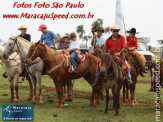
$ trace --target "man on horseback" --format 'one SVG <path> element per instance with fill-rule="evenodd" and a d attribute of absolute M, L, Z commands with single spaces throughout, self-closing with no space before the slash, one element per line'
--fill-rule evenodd
<path fill-rule="evenodd" d="M 125 74 L 127 74 L 126 77 L 130 84 L 132 82 L 131 77 L 131 73 L 129 68 L 125 61 L 120 58 L 119 58 L 120 54 L 120 51 L 124 48 L 126 47 L 125 37 L 122 35 L 118 34 L 118 33 L 120 29 L 117 25 L 114 25 L 114 26 L 110 28 L 110 30 L 112 33 L 112 35 L 106 40 L 105 45 L 105 49 L 110 51 L 114 51 L 114 54 L 112 56 L 113 58 L 117 58 L 120 59 L 122 64 L 123 64 L 124 67 L 125 65 Z"/>
<path fill-rule="evenodd" d="M 55 49 L 55 45 L 59 39 L 58 39 L 57 35 L 53 32 L 49 30 L 47 30 L 47 26 L 45 24 L 41 24 L 39 27 L 38 31 L 41 31 L 42 33 L 40 40 L 43 44 L 44 41 L 45 44 L 51 48 Z"/>
<path fill-rule="evenodd" d="M 91 45 L 95 47 L 95 46 L 99 46 L 100 47 L 104 45 L 105 44 L 105 40 L 103 36 L 101 35 L 104 33 L 104 29 L 101 27 L 99 27 L 95 29 L 95 31 L 97 34 L 97 36 L 94 32 L 93 34 L 93 38 L 91 44 Z"/>
<path fill-rule="evenodd" d="M 30 43 L 31 41 L 31 35 L 26 33 L 28 27 L 26 25 L 22 25 L 17 29 L 21 31 L 21 34 L 19 36 L 29 41 Z"/>
<path fill-rule="evenodd" d="M 128 47 L 130 51 L 132 51 L 134 55 L 135 55 L 137 59 L 139 64 L 140 74 L 143 78 L 144 76 L 145 78 L 144 73 L 146 73 L 145 68 L 146 59 L 145 58 L 143 55 L 144 54 L 139 53 L 137 50 L 138 44 L 138 40 L 136 36 L 135 38 L 135 34 L 138 34 L 138 31 L 137 33 L 135 28 L 133 28 L 129 31 L 126 32 L 129 33 L 129 36 L 127 36 L 127 47 Z"/>
<path fill-rule="evenodd" d="M 76 73 L 76 65 L 75 58 L 77 55 L 80 45 L 79 39 L 78 41 L 77 38 L 76 33 L 72 32 L 70 35 L 70 40 L 72 40 L 70 46 L 68 50 L 70 53 L 70 60 L 72 67 L 70 71 L 70 73 Z"/>

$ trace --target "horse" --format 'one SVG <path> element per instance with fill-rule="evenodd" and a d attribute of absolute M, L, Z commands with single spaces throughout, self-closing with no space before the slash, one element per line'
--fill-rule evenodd
<path fill-rule="evenodd" d="M 120 91 L 122 87 L 123 82 L 127 79 L 124 76 L 123 69 L 121 68 L 119 60 L 115 58 L 113 59 L 111 54 L 107 52 L 106 51 L 103 55 L 102 53 L 101 60 L 100 72 L 103 76 L 104 75 L 105 88 L 106 94 L 106 105 L 104 113 L 107 114 L 108 114 L 109 95 L 109 88 L 111 88 L 113 95 L 113 107 L 115 110 L 115 114 L 116 116 L 119 115 L 119 110 L 118 110 L 120 107 Z"/>
<path fill-rule="evenodd" d="M 46 70 L 45 70 L 43 61 L 39 58 L 37 59 L 40 60 L 32 63 L 34 64 L 30 65 L 26 65 L 27 75 L 29 75 L 31 82 L 29 82 L 30 84 L 30 90 L 31 94 L 28 100 L 31 100 L 33 97 L 32 103 L 35 104 L 37 99 L 36 94 L 37 83 L 38 83 L 39 91 L 38 97 L 39 99 L 39 104 L 43 104 L 42 86 L 42 84 L 41 75 L 46 74 Z M 14 52 L 19 52 L 21 58 L 24 64 L 24 61 L 30 47 L 31 43 L 26 40 L 25 39 L 18 36 L 11 36 L 8 40 L 6 44 L 6 46 L 5 50 L 3 54 L 3 57 L 7 59 L 9 55 L 13 53 Z M 72 89 L 73 83 L 72 85 L 71 81 L 67 81 L 66 84 L 70 85 L 68 86 L 67 87 L 67 101 L 71 101 L 72 99 Z M 33 91 L 32 89 L 33 86 Z"/>
<path fill-rule="evenodd" d="M 134 107 L 135 107 L 135 104 L 137 104 L 135 93 L 135 90 L 137 81 L 137 77 L 139 74 L 140 73 L 138 65 L 139 65 L 138 62 L 137 58 L 135 56 L 128 48 L 124 48 L 124 51 L 123 49 L 122 54 L 125 56 L 121 58 L 125 59 L 123 60 L 127 60 L 127 62 L 131 71 L 131 77 L 133 84 L 132 82 L 132 86 L 128 86 L 130 85 L 127 83 L 126 84 L 127 93 L 126 94 L 126 100 L 125 97 L 125 87 L 123 84 L 123 90 L 124 88 L 123 93 L 123 105 L 125 105 L 125 102 L 128 101 L 128 89 L 130 89 L 131 97 L 131 106 Z"/>
<path fill-rule="evenodd" d="M 33 44 L 32 44 L 26 58 L 26 63 L 30 63 L 29 64 L 36 58 L 39 57 L 42 59 L 48 70 L 48 72 L 51 78 L 52 78 L 55 85 L 58 99 L 58 103 L 57 106 L 62 108 L 63 106 L 64 108 L 63 88 L 64 82 L 65 79 L 70 80 L 71 80 L 83 77 L 92 87 L 92 94 L 90 100 L 90 105 L 93 106 L 97 106 L 100 102 L 100 98 L 101 88 L 98 84 L 100 80 L 98 80 L 98 75 L 100 59 L 92 55 L 88 54 L 85 55 L 85 60 L 79 64 L 77 64 L 77 69 L 75 74 L 73 73 L 69 73 L 70 61 L 69 57 L 68 60 L 65 60 L 65 56 L 64 58 L 63 54 L 68 57 L 69 53 L 67 50 L 57 51 L 53 50 L 44 44 L 40 42 L 38 42 Z"/>
<path fill-rule="evenodd" d="M 6 60 L 2 57 L 3 51 L 4 53 L 5 48 L 4 46 L 0 46 L 0 57 L 1 61 L 0 64 L 4 63 L 5 64 L 5 68 L 7 73 L 7 77 L 10 83 L 11 96 L 10 101 L 13 102 L 17 102 L 19 101 L 18 88 L 19 76 L 21 73 L 21 62 L 19 54 L 16 53 L 16 52 L 11 55 L 10 55 L 8 60 Z M 16 99 L 14 96 L 14 88 L 16 92 Z M 15 86 L 14 83 L 14 78 L 15 80 Z"/>

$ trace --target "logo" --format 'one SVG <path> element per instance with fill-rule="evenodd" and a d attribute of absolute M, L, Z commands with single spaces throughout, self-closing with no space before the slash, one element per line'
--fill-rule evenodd
<path fill-rule="evenodd" d="M 32 121 L 33 119 L 33 105 L 2 105 L 2 120 L 11 121 L 11 120 L 14 121 Z"/>

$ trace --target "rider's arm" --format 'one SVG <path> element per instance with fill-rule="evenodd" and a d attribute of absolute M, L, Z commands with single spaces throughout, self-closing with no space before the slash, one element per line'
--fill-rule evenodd
<path fill-rule="evenodd" d="M 92 40 L 91 45 L 94 46 L 97 44 L 95 42 L 96 34 L 94 34 Z"/>

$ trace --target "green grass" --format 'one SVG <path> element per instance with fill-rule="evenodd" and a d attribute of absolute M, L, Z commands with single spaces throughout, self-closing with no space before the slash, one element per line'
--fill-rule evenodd
<path fill-rule="evenodd" d="M 103 100 L 101 103 L 98 107 L 94 108 L 89 106 L 89 96 L 84 94 L 78 94 L 74 96 L 73 102 L 65 102 L 69 104 L 67 108 L 58 108 L 56 107 L 57 101 L 56 93 L 47 92 L 46 90 L 43 90 L 44 101 L 44 105 L 38 105 L 38 100 L 37 103 L 34 107 L 34 122 L 86 122 L 107 122 L 105 121 L 112 122 L 116 121 L 121 122 L 154 122 L 155 120 L 155 107 L 154 105 L 142 104 L 137 104 L 135 108 L 132 108 L 130 103 L 126 103 L 126 107 L 121 107 L 120 111 L 120 115 L 121 116 L 117 117 L 114 116 L 115 112 L 111 110 L 109 110 L 109 114 L 108 115 L 104 115 L 105 102 Z M 10 103 L 9 101 L 10 95 L 9 84 L 8 80 L 1 77 L 4 71 L 3 67 L 0 72 L 0 84 L 3 88 L 0 87 L 0 114 L 2 114 L 2 108 L 1 110 L 2 105 L 11 104 L 17 104 L 15 103 Z M 150 84 L 145 84 L 137 83 L 136 88 L 136 97 L 138 101 L 149 102 L 155 102 L 155 93 L 147 92 L 150 88 Z M 91 92 L 91 88 L 87 82 L 86 82 L 81 78 L 82 79 L 75 80 L 74 90 L 87 92 Z M 27 101 L 27 98 L 29 93 L 29 89 L 27 88 L 19 89 L 19 93 L 20 99 L 18 104 L 25 104 L 23 105 L 31 104 L 31 102 Z M 51 79 L 47 76 L 43 76 L 43 85 L 47 87 L 51 87 L 54 88 L 54 85 Z M 24 80 L 24 82 L 19 84 L 19 86 L 28 86 L 28 82 Z M 161 109 L 161 119 L 163 122 L 163 106 Z M 51 105 L 48 101 L 48 100 L 54 100 L 54 101 Z M 109 108 L 112 108 L 112 100 L 109 105 Z M 146 80 L 148 79 L 143 79 L 139 76 L 139 80 Z M 8 94 L 8 96 L 3 96 L 3 94 Z M 0 115 L 0 117 L 0 122 L 2 119 Z M 163 92 L 163 89 L 161 89 L 161 92 Z M 161 98 L 161 101 L 163 101 L 163 98 Z M 54 114 L 57 117 L 53 117 Z"/>

